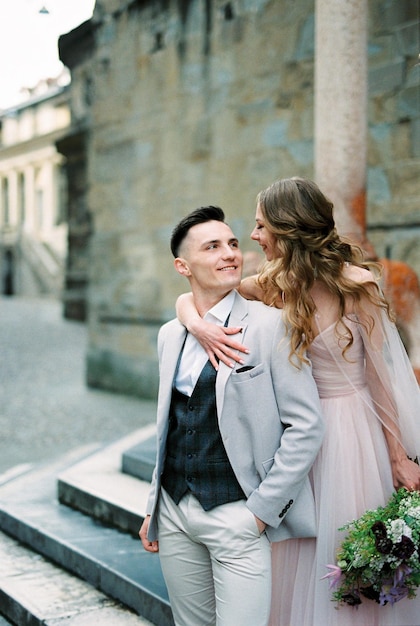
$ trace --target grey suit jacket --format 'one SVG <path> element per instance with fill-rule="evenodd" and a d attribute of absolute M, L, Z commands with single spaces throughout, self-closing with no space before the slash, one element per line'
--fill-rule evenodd
<path fill-rule="evenodd" d="M 243 355 L 244 365 L 237 364 L 233 370 L 221 363 L 216 380 L 216 396 L 219 427 L 229 460 L 247 499 L 246 505 L 253 513 L 267 524 L 266 532 L 271 542 L 289 538 L 314 536 L 316 531 L 314 501 L 308 473 L 322 442 L 324 426 L 317 389 L 308 364 L 299 369 L 288 360 L 290 346 L 286 335 L 281 311 L 258 302 L 245 300 L 237 292 L 229 321 L 229 326 L 241 326 L 243 331 L 240 337 L 250 350 L 250 355 Z M 156 513 L 165 458 L 172 387 L 178 359 L 187 332 L 176 318 L 161 327 L 158 340 L 160 379 L 157 414 L 157 459 L 146 512 L 151 515 L 148 534 L 149 541 L 158 539 Z M 239 372 L 245 365 L 251 369 Z"/>

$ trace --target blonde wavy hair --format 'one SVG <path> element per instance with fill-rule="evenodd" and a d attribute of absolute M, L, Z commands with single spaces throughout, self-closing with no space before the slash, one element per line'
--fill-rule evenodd
<path fill-rule="evenodd" d="M 257 280 L 264 293 L 263 300 L 267 305 L 278 306 L 280 296 L 283 301 L 285 321 L 290 328 L 291 347 L 290 359 L 296 356 L 300 364 L 307 361 L 305 354 L 314 339 L 312 321 L 316 308 L 310 292 L 315 280 L 322 281 L 329 291 L 338 298 L 340 315 L 336 325 L 336 332 L 343 341 L 343 357 L 353 342 L 353 335 L 346 323 L 346 302 L 350 297 L 356 305 L 364 297 L 390 314 L 389 306 L 378 288 L 376 278 L 363 284 L 350 279 L 342 272 L 345 263 L 371 270 L 377 278 L 380 274 L 381 266 L 377 263 L 365 261 L 362 249 L 338 235 L 333 216 L 333 205 L 324 195 L 313 181 L 297 177 L 277 181 L 258 194 L 257 199 L 267 229 L 275 235 L 278 257 L 264 264 Z M 374 323 L 373 318 L 367 316 L 368 333 L 372 332 Z"/>

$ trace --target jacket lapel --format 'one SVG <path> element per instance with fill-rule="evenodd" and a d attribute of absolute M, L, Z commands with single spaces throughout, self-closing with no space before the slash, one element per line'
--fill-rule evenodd
<path fill-rule="evenodd" d="M 174 322 L 177 324 L 173 332 L 169 332 L 165 338 L 160 367 L 160 380 L 159 399 L 162 404 L 163 411 L 169 412 L 169 407 L 172 395 L 172 390 L 173 382 L 177 367 L 178 362 L 186 336 L 186 329 L 178 322 Z"/>
<path fill-rule="evenodd" d="M 235 339 L 241 343 L 243 343 L 247 324 L 245 321 L 248 315 L 248 304 L 246 300 L 235 291 L 235 298 L 229 320 L 228 327 L 242 327 L 243 329 L 242 333 L 235 335 Z M 232 372 L 232 368 L 220 362 L 216 380 L 216 397 L 217 413 L 219 421 L 222 414 L 224 401 L 225 387 L 228 380 Z"/>

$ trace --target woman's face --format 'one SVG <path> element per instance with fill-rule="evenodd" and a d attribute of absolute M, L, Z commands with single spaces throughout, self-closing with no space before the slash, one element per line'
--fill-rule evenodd
<path fill-rule="evenodd" d="M 256 224 L 250 236 L 255 241 L 260 245 L 266 257 L 267 261 L 271 261 L 279 256 L 279 252 L 276 243 L 276 238 L 274 234 L 268 230 L 259 204 L 258 203 L 256 210 Z"/>

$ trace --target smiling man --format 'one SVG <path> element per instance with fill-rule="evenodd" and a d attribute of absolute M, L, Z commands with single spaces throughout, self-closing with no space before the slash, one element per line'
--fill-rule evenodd
<path fill-rule="evenodd" d="M 315 535 L 315 514 L 312 492 L 307 475 L 320 446 L 324 430 L 317 391 L 309 366 L 294 367 L 288 359 L 290 349 L 280 311 L 258 302 L 248 302 L 235 291 L 241 280 L 242 256 L 238 242 L 219 207 L 208 206 L 193 211 L 175 227 L 171 240 L 175 269 L 189 280 L 195 305 L 201 316 L 220 325 L 240 327 L 251 351 L 232 369 L 221 363 L 217 371 L 212 366 L 205 351 L 176 319 L 164 325 L 159 332 L 158 345 L 160 372 L 157 425 L 157 460 L 147 507 L 147 515 L 139 533 L 145 550 L 159 552 L 176 626 L 266 626 L 269 616 L 271 593 L 271 559 L 270 542 L 295 537 L 309 537 Z"/>

